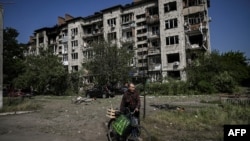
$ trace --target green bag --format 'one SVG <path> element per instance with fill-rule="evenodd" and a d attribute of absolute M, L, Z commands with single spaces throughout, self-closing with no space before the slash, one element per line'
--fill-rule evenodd
<path fill-rule="evenodd" d="M 113 128 L 119 135 L 123 135 L 124 132 L 129 125 L 130 124 L 130 120 L 125 116 L 124 115 L 120 115 L 115 121 L 112 125 Z"/>

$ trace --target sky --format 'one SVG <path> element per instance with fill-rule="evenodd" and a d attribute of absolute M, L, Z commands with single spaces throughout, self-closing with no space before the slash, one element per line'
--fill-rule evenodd
<path fill-rule="evenodd" d="M 134 0 L 0 0 L 3 5 L 4 11 L 4 28 L 9 27 L 16 29 L 20 33 L 17 39 L 19 43 L 28 43 L 29 37 L 33 35 L 34 30 L 45 27 L 50 27 L 54 26 L 57 22 L 58 16 L 65 17 L 63 16 L 67 13 L 75 17 L 85 17 L 94 14 L 94 13 L 102 10 L 119 4 L 123 5 L 131 3 Z M 208 13 L 211 18 L 210 27 L 210 38 L 211 46 L 212 50 L 216 50 L 222 53 L 232 51 L 236 51 L 243 52 L 246 57 L 250 58 L 250 39 L 250 0 L 210 0 L 211 5 L 209 9 Z"/>

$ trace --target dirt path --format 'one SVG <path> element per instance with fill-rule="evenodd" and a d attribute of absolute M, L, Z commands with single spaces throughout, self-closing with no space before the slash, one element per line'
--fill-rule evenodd
<path fill-rule="evenodd" d="M 98 99 L 87 104 L 86 103 L 82 103 L 78 105 L 71 103 L 70 97 L 65 99 L 53 99 L 41 97 L 39 98 L 37 97 L 33 100 L 37 100 L 43 103 L 44 108 L 39 111 L 31 113 L 16 115 L 12 115 L 0 116 L 0 141 L 16 141 L 20 140 L 25 141 L 88 141 L 107 141 L 106 133 L 107 129 L 107 123 L 109 119 L 106 115 L 106 109 L 112 106 L 117 109 L 121 100 L 121 96 L 116 96 L 115 98 L 105 99 Z M 155 107 L 148 106 L 151 104 L 162 104 L 166 103 L 170 104 L 187 105 L 201 105 L 200 98 L 195 96 L 190 99 L 186 97 L 152 97 L 148 96 L 146 100 L 146 117 L 156 110 Z M 141 100 L 143 106 L 143 97 Z"/>

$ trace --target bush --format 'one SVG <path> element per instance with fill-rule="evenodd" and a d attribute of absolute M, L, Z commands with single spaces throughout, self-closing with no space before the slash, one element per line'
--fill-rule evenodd
<path fill-rule="evenodd" d="M 197 87 L 198 91 L 199 91 L 203 93 L 209 93 L 210 94 L 214 92 L 214 88 L 213 88 L 212 84 L 206 81 L 203 80 L 199 82 Z"/>
<path fill-rule="evenodd" d="M 229 73 L 225 71 L 226 72 L 221 73 L 217 75 L 212 79 L 213 83 L 214 86 L 217 91 L 222 92 L 229 93 L 233 93 L 235 88 L 236 88 L 236 83 L 233 78 Z"/>

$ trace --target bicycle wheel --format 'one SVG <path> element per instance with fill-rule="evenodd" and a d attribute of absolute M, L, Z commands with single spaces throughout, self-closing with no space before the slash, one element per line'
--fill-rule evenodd
<path fill-rule="evenodd" d="M 151 137 L 149 133 L 146 129 L 146 128 L 140 125 L 136 125 L 138 126 L 132 127 L 131 132 L 126 139 L 126 141 L 151 141 Z"/>
<path fill-rule="evenodd" d="M 107 133 L 108 139 L 110 141 L 120 141 L 120 137 L 118 133 L 115 132 L 112 126 L 113 122 L 114 124 L 115 119 L 111 119 L 108 124 L 108 135 Z"/>

